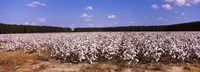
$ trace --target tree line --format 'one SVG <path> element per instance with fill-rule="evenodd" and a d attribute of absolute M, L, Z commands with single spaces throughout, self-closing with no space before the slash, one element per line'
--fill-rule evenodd
<path fill-rule="evenodd" d="M 54 32 L 98 32 L 115 31 L 200 31 L 200 21 L 196 21 L 198 22 L 193 22 L 177 24 L 170 25 L 154 26 L 130 26 L 114 27 L 101 27 L 85 28 L 74 28 L 74 30 L 72 30 L 72 29 L 68 27 L 68 28 L 59 27 L 45 26 L 41 26 L 25 25 L 18 25 L 10 24 L 0 23 L 0 34 L 7 33 L 37 33 Z"/>
<path fill-rule="evenodd" d="M 102 27 L 96 28 L 75 28 L 74 31 L 77 32 L 91 32 L 106 31 L 200 31 L 200 21 L 196 21 L 198 22 L 192 22 L 177 24 L 170 25 L 154 26 L 132 26 L 116 27 L 106 27 L 100 28 Z"/>
<path fill-rule="evenodd" d="M 40 26 L 26 25 L 20 25 L 8 24 L 0 23 L 0 34 L 15 33 L 38 33 L 53 32 L 71 32 L 72 31 L 71 28 L 65 28 L 59 27 L 45 26 Z"/>

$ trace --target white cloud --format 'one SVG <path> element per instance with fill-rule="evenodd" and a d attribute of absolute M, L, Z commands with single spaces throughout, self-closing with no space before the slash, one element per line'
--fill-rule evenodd
<path fill-rule="evenodd" d="M 200 0 L 192 0 L 192 3 L 195 4 L 200 3 Z"/>
<path fill-rule="evenodd" d="M 175 4 L 179 6 L 182 6 L 186 4 L 186 0 L 175 0 Z"/>
<path fill-rule="evenodd" d="M 178 14 L 179 15 L 183 16 L 187 15 L 183 12 L 174 11 L 174 13 Z"/>
<path fill-rule="evenodd" d="M 188 3 L 185 5 L 189 7 L 192 5 Z"/>
<path fill-rule="evenodd" d="M 164 21 L 170 21 L 166 19 L 165 19 Z"/>
<path fill-rule="evenodd" d="M 159 20 L 163 20 L 163 18 L 161 17 L 156 18 Z"/>
<path fill-rule="evenodd" d="M 93 7 L 92 6 L 88 6 L 84 9 L 87 10 L 93 10 Z"/>
<path fill-rule="evenodd" d="M 167 10 L 172 10 L 174 8 L 169 4 L 164 4 L 166 5 L 162 5 L 162 9 L 163 8 Z"/>
<path fill-rule="evenodd" d="M 156 4 L 154 4 L 150 7 L 154 9 L 159 9 L 159 6 Z"/>
<path fill-rule="evenodd" d="M 37 19 L 39 23 L 40 21 L 42 23 L 47 21 L 47 19 L 45 18 L 39 18 Z"/>
<path fill-rule="evenodd" d="M 166 22 L 170 20 L 160 17 L 156 18 L 161 21 L 166 21 Z"/>
<path fill-rule="evenodd" d="M 32 7 L 45 6 L 47 6 L 47 4 L 36 1 L 34 1 L 28 4 L 27 5 L 27 6 Z"/>
<path fill-rule="evenodd" d="M 167 2 L 174 2 L 174 0 L 164 0 Z"/>
<path fill-rule="evenodd" d="M 27 25 L 39 25 L 35 23 L 25 22 L 24 23 L 20 23 L 20 24 Z"/>
<path fill-rule="evenodd" d="M 116 15 L 108 15 L 107 18 L 110 19 L 115 19 L 116 17 Z"/>
<path fill-rule="evenodd" d="M 29 25 L 29 22 L 26 22 L 23 24 L 28 25 Z"/>
<path fill-rule="evenodd" d="M 175 11 L 173 12 L 177 14 L 178 12 L 179 11 Z"/>
<path fill-rule="evenodd" d="M 196 4 L 200 3 L 200 0 L 165 0 L 165 2 L 172 2 L 176 4 L 178 6 L 191 6 L 192 4 Z"/>
<path fill-rule="evenodd" d="M 82 19 L 83 17 L 85 21 L 91 21 L 92 16 L 88 14 L 84 13 L 81 15 Z"/>
<path fill-rule="evenodd" d="M 83 13 L 81 17 L 86 18 L 91 18 L 93 17 L 88 14 L 84 13 Z"/>
<path fill-rule="evenodd" d="M 181 13 L 182 16 L 186 15 L 184 14 L 186 13 Z"/>
<path fill-rule="evenodd" d="M 186 4 L 186 0 L 164 0 L 167 2 L 174 2 L 176 5 L 181 6 L 185 5 Z"/>

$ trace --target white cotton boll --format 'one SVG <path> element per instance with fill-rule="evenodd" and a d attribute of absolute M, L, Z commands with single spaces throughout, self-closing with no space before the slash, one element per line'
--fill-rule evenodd
<path fill-rule="evenodd" d="M 81 63 L 83 59 L 84 60 L 87 59 L 83 56 L 80 56 L 79 60 Z"/>
<path fill-rule="evenodd" d="M 137 59 L 135 59 L 136 63 L 138 63 L 140 61 Z"/>
<path fill-rule="evenodd" d="M 41 55 L 43 52 L 51 49 L 51 56 L 55 56 L 58 54 L 65 58 L 70 55 L 71 57 L 70 52 L 74 53 L 78 52 L 79 60 L 90 60 L 94 61 L 98 59 L 99 58 L 96 54 L 101 53 L 103 54 L 98 56 L 104 56 L 108 59 L 113 59 L 112 55 L 120 54 L 120 49 L 124 50 L 120 56 L 123 60 L 132 60 L 137 62 L 140 60 L 136 59 L 138 53 L 143 52 L 144 52 L 144 56 L 148 58 L 150 57 L 154 58 L 155 61 L 159 61 L 161 55 L 164 54 L 170 54 L 168 55 L 175 59 L 180 59 L 184 60 L 194 53 L 199 57 L 200 57 L 200 48 L 199 41 L 198 37 L 200 37 L 200 34 L 197 32 L 171 32 L 167 33 L 159 32 L 154 32 L 150 33 L 146 32 L 119 32 L 115 33 L 111 32 L 107 33 L 99 33 L 93 32 L 95 33 L 74 33 L 70 34 L 66 33 L 62 33 L 50 34 L 52 33 L 44 34 L 8 34 L 4 35 L 4 34 L 0 35 L 0 42 L 4 42 L 0 47 L 6 50 L 17 50 L 17 48 L 21 48 L 28 52 L 34 50 L 39 51 Z M 191 49 L 195 51 L 191 54 Z M 90 54 L 87 56 L 92 56 L 87 58 L 86 54 Z"/>

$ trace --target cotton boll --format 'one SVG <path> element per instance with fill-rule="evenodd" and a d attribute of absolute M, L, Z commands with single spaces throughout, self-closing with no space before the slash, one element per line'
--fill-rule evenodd
<path fill-rule="evenodd" d="M 1 48 L 2 48 L 8 51 L 11 50 L 13 51 L 18 49 L 19 48 L 23 49 L 27 52 L 36 50 L 37 51 L 41 54 L 45 51 L 51 50 L 51 56 L 54 57 L 61 55 L 62 58 L 63 56 L 63 60 L 66 60 L 66 56 L 67 57 L 71 56 L 70 52 L 76 54 L 78 58 L 74 58 L 73 60 L 78 60 L 82 63 L 82 60 L 88 60 L 88 62 L 92 63 L 92 62 L 97 60 L 102 56 L 106 58 L 105 60 L 110 60 L 114 58 L 113 56 L 117 55 L 124 60 L 139 62 L 137 58 L 138 53 L 142 52 L 144 54 L 145 58 L 154 58 L 155 61 L 159 61 L 161 57 L 162 54 L 166 54 L 170 56 L 175 59 L 179 59 L 183 60 L 190 59 L 190 55 L 194 54 L 200 57 L 200 47 L 199 43 L 200 39 L 200 34 L 197 32 L 171 32 L 167 33 L 161 32 L 154 32 L 150 33 L 146 32 L 115 32 L 117 33 L 111 32 L 99 33 L 94 32 L 92 33 L 74 33 L 70 34 L 66 33 L 62 33 L 50 34 L 51 33 L 43 34 L 8 34 L 4 35 L 4 34 L 0 35 Z M 97 55 L 97 54 L 101 54 L 102 55 Z"/>

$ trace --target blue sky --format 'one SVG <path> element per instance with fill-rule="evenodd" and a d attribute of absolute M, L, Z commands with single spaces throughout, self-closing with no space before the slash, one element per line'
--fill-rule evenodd
<path fill-rule="evenodd" d="M 79 27 L 101 27 L 122 26 L 131 26 L 146 25 L 144 26 L 151 25 L 162 25 L 179 23 L 195 21 L 200 21 L 200 0 L 0 0 L 0 22 L 5 23 L 19 24 L 34 25 L 58 26 L 61 27 L 72 27 L 70 28 Z"/>

